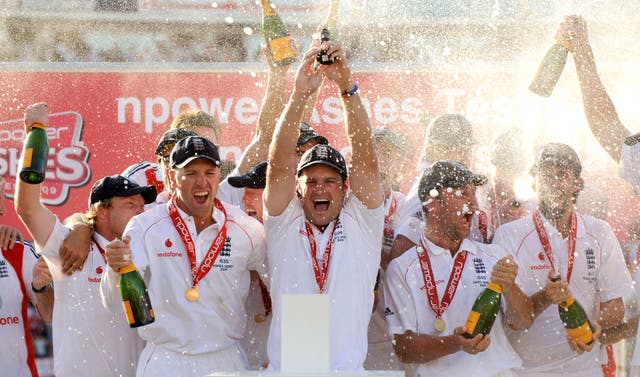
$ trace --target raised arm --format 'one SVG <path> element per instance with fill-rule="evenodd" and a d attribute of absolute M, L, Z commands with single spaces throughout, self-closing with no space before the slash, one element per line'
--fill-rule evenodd
<path fill-rule="evenodd" d="M 15 204 L 15 210 L 30 233 L 39 249 L 45 245 L 54 227 L 56 220 L 55 215 L 42 204 L 40 200 L 40 194 L 41 184 L 28 184 L 20 179 L 16 179 Z M 24 121 L 25 125 L 25 133 L 28 133 L 34 123 L 40 123 L 47 127 L 49 123 L 49 117 L 46 103 L 36 103 L 26 108 Z M 21 170 L 23 166 L 23 159 L 21 158 L 18 169 Z"/>
<path fill-rule="evenodd" d="M 593 134 L 604 149 L 617 163 L 620 159 L 621 148 L 625 137 L 631 132 L 621 123 L 614 105 L 609 96 L 598 74 L 592 50 L 589 43 L 586 24 L 583 18 L 579 16 L 566 16 L 559 28 L 557 37 L 567 40 L 573 55 L 583 99 L 584 111 L 591 130 Z"/>
<path fill-rule="evenodd" d="M 269 215 L 276 216 L 281 214 L 295 195 L 296 170 L 298 158 L 296 154 L 296 144 L 299 134 L 299 124 L 309 97 L 315 92 L 322 81 L 322 76 L 327 67 L 325 65 L 315 69 L 315 58 L 320 48 L 311 48 L 305 55 L 296 76 L 293 92 L 276 127 L 269 149 L 267 176 L 267 182 L 264 194 L 264 203 Z"/>
<path fill-rule="evenodd" d="M 352 150 L 351 161 L 352 168 L 349 174 L 350 188 L 354 195 L 368 208 L 378 208 L 384 200 L 384 195 L 369 119 L 360 97 L 357 85 L 353 79 L 345 53 L 340 45 L 329 42 L 324 42 L 329 44 L 328 52 L 330 57 L 336 61 L 327 67 L 326 76 L 337 85 L 342 98 L 343 109 L 345 116 L 345 129 Z"/>
<path fill-rule="evenodd" d="M 278 119 L 283 110 L 285 105 L 286 77 L 287 72 L 290 66 L 277 66 L 273 63 L 269 51 L 265 52 L 268 69 L 267 85 L 258 117 L 255 136 L 245 150 L 237 166 L 239 173 L 243 174 L 251 167 L 256 164 L 267 159 L 269 145 L 272 139 Z"/>

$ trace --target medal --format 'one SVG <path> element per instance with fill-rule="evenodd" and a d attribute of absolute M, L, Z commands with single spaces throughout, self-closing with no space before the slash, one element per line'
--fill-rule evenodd
<path fill-rule="evenodd" d="M 198 290 L 194 287 L 191 287 L 187 289 L 185 293 L 186 299 L 191 302 L 197 301 L 199 296 L 199 294 Z"/>
<path fill-rule="evenodd" d="M 446 327 L 446 324 L 443 319 L 438 317 L 438 318 L 435 319 L 433 326 L 435 330 L 436 331 L 440 333 L 444 331 Z"/>
<path fill-rule="evenodd" d="M 422 240 L 416 246 L 416 250 L 422 273 L 427 300 L 429 306 L 435 315 L 433 326 L 434 330 L 438 333 L 442 333 L 446 329 L 446 324 L 442 316 L 451 303 L 456 292 L 463 272 L 467 256 L 467 250 L 459 251 L 455 256 L 450 274 L 449 280 L 444 290 L 442 300 L 439 299 L 434 274 L 432 270 L 430 258 L 427 244 L 427 240 L 423 234 Z"/>
<path fill-rule="evenodd" d="M 213 266 L 225 243 L 227 231 L 226 232 L 227 218 L 226 211 L 219 200 L 215 199 L 215 207 L 219 209 L 224 215 L 225 219 L 223 224 L 198 268 L 196 261 L 196 247 L 184 221 L 179 214 L 175 201 L 175 197 L 172 197 L 168 204 L 169 214 L 176 230 L 185 229 L 178 232 L 184 244 L 191 269 L 192 281 L 191 287 L 186 290 L 185 295 L 186 299 L 190 302 L 194 302 L 198 300 L 199 296 L 199 291 L 195 288 L 199 281 L 206 276 Z"/>
<path fill-rule="evenodd" d="M 254 321 L 257 323 L 262 323 L 266 321 L 266 317 L 265 314 L 261 313 L 259 313 L 254 316 Z"/>

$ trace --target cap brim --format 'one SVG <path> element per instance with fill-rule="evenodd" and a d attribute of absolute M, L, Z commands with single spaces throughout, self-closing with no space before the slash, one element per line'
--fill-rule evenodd
<path fill-rule="evenodd" d="M 322 164 L 331 167 L 337 171 L 342 176 L 346 178 L 348 174 L 345 170 L 336 164 L 333 163 L 329 161 L 323 160 L 313 160 L 303 165 L 298 167 L 297 176 L 300 176 L 303 170 L 311 166 L 318 164 Z"/>
<path fill-rule="evenodd" d="M 128 197 L 133 196 L 139 194 L 143 197 L 145 204 L 149 204 L 155 201 L 157 196 L 157 192 L 155 186 L 137 186 L 139 187 L 130 188 L 114 196 L 123 197 Z"/>
<path fill-rule="evenodd" d="M 174 164 L 173 167 L 176 168 L 183 168 L 191 162 L 197 159 L 206 159 L 212 162 L 217 166 L 219 167 L 220 165 L 220 161 L 215 159 L 215 158 L 205 155 L 199 155 L 195 156 L 192 156 L 186 159 L 186 160 L 179 164 Z"/>

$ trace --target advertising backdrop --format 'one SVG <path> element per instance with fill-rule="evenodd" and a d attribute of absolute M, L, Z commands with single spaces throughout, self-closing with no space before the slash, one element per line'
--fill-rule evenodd
<path fill-rule="evenodd" d="M 224 159 L 237 160 L 252 137 L 266 81 L 266 73 L 247 70 L 219 72 L 0 72 L 0 173 L 7 178 L 5 189 L 8 197 L 12 198 L 24 133 L 22 118 L 26 106 L 37 101 L 47 101 L 51 114 L 51 124 L 48 130 L 50 149 L 47 174 L 42 193 L 43 201 L 62 219 L 75 212 L 86 211 L 90 186 L 101 177 L 121 172 L 129 165 L 143 160 L 156 161 L 153 153 L 158 140 L 176 114 L 190 108 L 200 108 L 214 116 L 222 126 L 219 142 Z M 593 139 L 584 119 L 579 94 L 569 88 L 578 87 L 569 75 L 549 99 L 538 98 L 526 90 L 531 72 L 461 71 L 436 72 L 418 71 L 387 72 L 356 70 L 355 77 L 373 126 L 385 126 L 410 138 L 416 164 L 423 144 L 426 122 L 431 117 L 447 112 L 464 113 L 474 123 L 476 138 L 481 142 L 476 151 L 475 169 L 490 174 L 488 145 L 497 134 L 511 127 L 520 127 L 531 149 L 544 142 L 555 141 L 568 143 L 578 150 L 585 168 L 585 178 L 603 188 L 609 195 L 609 220 L 621 236 L 626 219 L 640 212 L 629 185 L 616 177 L 616 166 Z M 340 98 L 334 85 L 326 81 L 315 106 L 311 125 L 348 156 L 349 152 L 342 124 L 343 116 Z M 1 221 L 22 228 L 13 209 Z M 417 173 L 412 167 L 407 173 L 405 188 Z"/>

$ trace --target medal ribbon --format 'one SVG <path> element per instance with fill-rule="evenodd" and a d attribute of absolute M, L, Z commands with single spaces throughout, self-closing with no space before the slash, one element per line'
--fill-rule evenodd
<path fill-rule="evenodd" d="M 196 258 L 196 247 L 186 224 L 179 213 L 176 205 L 174 195 L 168 203 L 169 215 L 185 246 L 188 258 L 190 263 L 193 281 L 191 286 L 195 287 L 203 277 L 204 278 L 213 266 L 225 243 L 227 230 L 226 231 L 227 217 L 226 212 L 223 206 L 219 200 L 215 199 L 214 204 L 225 216 L 224 222 L 217 235 L 214 239 L 199 268 L 197 267 Z"/>
<path fill-rule="evenodd" d="M 429 250 L 423 238 L 416 247 L 425 285 L 425 289 L 427 296 L 427 300 L 431 308 L 436 315 L 436 318 L 441 318 L 443 314 L 450 304 L 455 294 L 459 284 L 467 256 L 467 250 L 462 250 L 456 254 L 450 276 L 441 301 L 439 301 L 435 280 L 430 261 L 430 258 L 428 254 Z"/>
<path fill-rule="evenodd" d="M 92 240 L 95 245 L 97 248 L 102 257 L 106 264 L 105 250 L 100 246 L 98 242 L 95 238 L 96 237 L 92 237 Z"/>
<path fill-rule="evenodd" d="M 383 236 L 386 237 L 392 237 L 393 235 L 393 231 L 391 228 L 391 224 L 392 218 L 396 211 L 396 207 L 397 205 L 396 201 L 396 197 L 391 194 L 391 202 L 388 210 L 386 215 L 385 216 L 384 221 Z"/>
<path fill-rule="evenodd" d="M 553 270 L 559 273 L 554 263 L 550 242 L 539 210 L 536 210 L 533 215 L 533 219 L 534 225 L 545 254 L 550 263 Z M 577 229 L 577 216 L 573 211 L 570 221 L 569 243 L 568 248 L 568 263 L 566 279 L 568 285 L 570 282 L 574 261 L 574 257 L 576 245 Z"/>
<path fill-rule="evenodd" d="M 328 274 L 329 264 L 332 248 L 333 235 L 339 219 L 336 219 L 328 240 L 324 253 L 324 259 L 321 271 L 317 259 L 317 250 L 315 237 L 309 222 L 305 221 L 306 232 L 310 247 L 312 263 L 315 275 L 315 278 L 321 293 L 324 293 L 324 287 Z"/>

